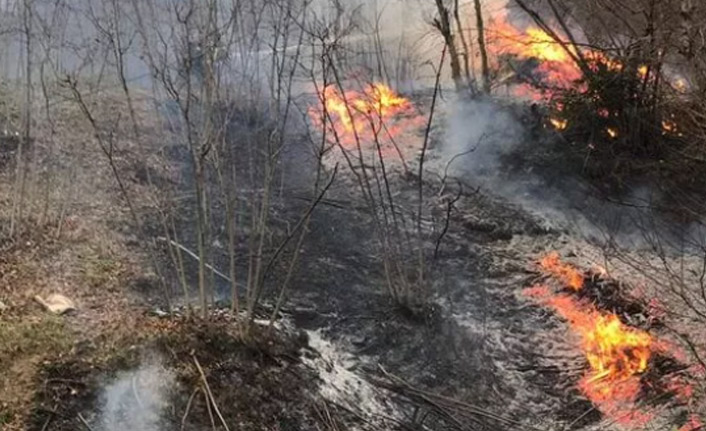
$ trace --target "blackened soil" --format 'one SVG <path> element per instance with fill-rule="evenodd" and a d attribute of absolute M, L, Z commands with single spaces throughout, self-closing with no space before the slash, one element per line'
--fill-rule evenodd
<path fill-rule="evenodd" d="M 551 346 L 538 346 L 538 335 L 558 324 L 549 313 L 519 301 L 514 293 L 523 287 L 528 274 L 525 269 L 527 253 L 519 252 L 520 260 L 503 255 L 496 249 L 505 247 L 515 235 L 542 236 L 550 234 L 521 210 L 478 193 L 466 193 L 453 208 L 448 230 L 433 258 L 436 241 L 445 223 L 446 206 L 430 192 L 425 198 L 434 232 L 427 240 L 430 298 L 429 305 L 413 315 L 396 305 L 385 293 L 385 283 L 375 243 L 375 235 L 366 212 L 355 209 L 357 200 L 350 191 L 337 189 L 329 196 L 339 202 L 353 202 L 346 208 L 323 206 L 318 208 L 313 218 L 303 260 L 295 281 L 288 310 L 299 327 L 314 330 L 324 328 L 324 334 L 360 358 L 360 367 L 375 373 L 378 364 L 403 379 L 426 390 L 452 397 L 529 425 L 569 423 L 584 415 L 574 426 L 590 423 L 598 419 L 599 414 L 585 414 L 592 406 L 573 389 L 579 374 L 558 369 L 548 373 L 536 370 L 549 361 L 542 352 Z M 399 205 L 410 205 L 416 192 L 416 182 L 401 180 L 394 184 Z M 472 429 L 498 429 L 498 423 L 481 418 Z"/>
<path fill-rule="evenodd" d="M 81 417 L 94 429 L 102 431 L 103 390 L 123 372 L 135 369 L 147 358 L 160 357 L 160 363 L 174 379 L 162 411 L 160 429 L 211 430 L 209 408 L 201 391 L 203 381 L 196 365 L 196 360 L 204 371 L 211 392 L 225 420 L 241 430 L 319 430 L 320 412 L 323 405 L 315 390 L 318 384 L 316 374 L 301 363 L 300 357 L 307 342 L 305 334 L 272 331 L 256 326 L 249 342 L 244 340 L 227 314 L 215 315 L 208 321 L 187 319 L 164 320 L 165 332 L 148 340 L 124 339 L 115 351 L 103 352 L 95 346 L 80 346 L 71 355 L 46 364 L 40 378 L 30 429 L 73 430 L 84 428 Z M 334 417 L 346 417 L 346 423 L 356 423 L 355 419 L 331 406 Z M 199 395 L 188 401 L 197 390 Z"/>

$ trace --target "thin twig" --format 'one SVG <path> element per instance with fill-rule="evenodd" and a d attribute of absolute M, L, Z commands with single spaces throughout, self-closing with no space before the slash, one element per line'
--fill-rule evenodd
<path fill-rule="evenodd" d="M 79 412 L 78 417 L 79 419 L 83 424 L 89 431 L 94 431 L 92 427 L 91 427 L 83 416 Z"/>
<path fill-rule="evenodd" d="M 190 412 L 191 406 L 194 399 L 196 395 L 199 391 L 200 389 L 197 387 L 192 393 L 189 399 L 188 400 L 186 408 L 183 417 L 182 415 L 181 428 L 182 431 L 185 429 L 186 421 Z"/>
<path fill-rule="evenodd" d="M 441 75 L 448 46 L 444 45 L 436 74 L 434 90 L 428 120 L 425 131 L 424 139 L 420 157 L 418 173 L 418 197 L 417 220 L 417 232 L 419 244 L 419 283 L 421 286 L 424 281 L 424 255 L 422 231 L 423 188 L 423 183 L 424 163 L 429 143 L 436 105 L 439 92 Z"/>
<path fill-rule="evenodd" d="M 47 419 L 43 425 L 41 429 L 41 431 L 46 431 L 54 418 L 58 405 L 55 405 L 52 411 L 49 411 L 49 415 Z"/>
<path fill-rule="evenodd" d="M 226 431 L 229 431 L 229 428 L 218 407 L 215 398 L 212 393 L 205 374 L 198 360 L 194 354 L 192 357 L 201 377 L 207 393 L 216 412 L 218 416 Z"/>
<path fill-rule="evenodd" d="M 437 238 L 433 255 L 435 261 L 438 257 L 438 253 L 442 242 L 450 227 L 451 214 L 455 204 L 461 198 L 463 191 L 463 187 L 460 183 L 458 192 L 454 198 L 447 203 L 446 215 L 445 220 L 444 226 L 441 233 Z"/>

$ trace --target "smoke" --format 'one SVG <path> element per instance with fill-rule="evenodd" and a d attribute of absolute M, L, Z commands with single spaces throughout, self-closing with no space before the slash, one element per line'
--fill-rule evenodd
<path fill-rule="evenodd" d="M 518 105 L 503 105 L 494 100 L 458 100 L 450 104 L 448 122 L 442 142 L 436 151 L 436 169 L 449 177 L 457 177 L 479 187 L 487 193 L 501 197 L 511 202 L 522 206 L 542 219 L 549 228 L 560 228 L 574 220 L 570 220 L 567 213 L 569 202 L 541 178 L 533 173 L 531 167 L 527 167 L 524 171 L 510 170 L 507 160 L 522 144 L 531 138 L 526 126 L 522 122 Z"/>
<path fill-rule="evenodd" d="M 437 154 L 439 167 L 449 174 L 461 176 L 470 174 L 486 184 L 496 182 L 502 175 L 500 156 L 506 154 L 524 138 L 524 130 L 520 123 L 509 111 L 493 101 L 487 100 L 476 100 L 466 101 L 456 100 L 452 105 L 445 136 Z"/>
<path fill-rule="evenodd" d="M 147 362 L 136 369 L 120 373 L 114 381 L 105 387 L 101 397 L 102 405 L 99 420 L 99 429 L 103 431 L 122 431 L 126 430 L 143 431 L 162 431 L 161 422 L 162 412 L 167 404 L 170 390 L 174 384 L 174 377 L 158 361 L 154 359 Z"/>
<path fill-rule="evenodd" d="M 618 203 L 603 199 L 593 188 L 578 175 L 572 175 L 560 166 L 560 161 L 549 167 L 537 167 L 524 156 L 518 164 L 515 159 L 520 152 L 539 152 L 548 150 L 542 148 L 542 137 L 533 135 L 528 124 L 523 123 L 523 119 L 532 117 L 529 106 L 518 104 L 505 104 L 496 100 L 487 99 L 483 100 L 457 100 L 448 107 L 448 122 L 441 144 L 436 150 L 436 170 L 444 175 L 460 178 L 487 193 L 521 206 L 542 221 L 546 228 L 571 232 L 592 242 L 617 241 L 631 248 L 643 246 L 643 227 L 637 222 L 646 218 L 644 208 L 655 199 L 654 190 L 648 187 L 637 188 Z"/>

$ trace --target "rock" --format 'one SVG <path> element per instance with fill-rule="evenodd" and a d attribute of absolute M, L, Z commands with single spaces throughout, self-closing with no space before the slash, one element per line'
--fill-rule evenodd
<path fill-rule="evenodd" d="M 5 302 L 0 301 L 0 312 L 1 312 L 7 309 L 8 307 L 3 303 Z"/>
<path fill-rule="evenodd" d="M 60 315 L 72 310 L 76 309 L 74 302 L 66 296 L 59 294 L 51 294 L 45 299 L 38 295 L 33 298 L 44 307 L 48 311 L 55 314 Z"/>
<path fill-rule="evenodd" d="M 151 309 L 151 314 L 155 316 L 160 318 L 164 318 L 169 316 L 169 313 L 165 311 L 160 308 L 156 308 L 152 310 Z"/>

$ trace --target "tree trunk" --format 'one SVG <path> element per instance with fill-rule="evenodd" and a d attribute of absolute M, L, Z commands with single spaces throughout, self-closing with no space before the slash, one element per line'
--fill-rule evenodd
<path fill-rule="evenodd" d="M 22 222 L 24 209 L 25 190 L 27 171 L 26 156 L 25 151 L 28 151 L 30 142 L 31 126 L 31 92 L 32 66 L 31 26 L 32 16 L 31 3 L 29 0 L 25 0 L 23 4 L 23 31 L 25 39 L 25 48 L 26 64 L 25 77 L 26 81 L 24 106 L 22 118 L 23 136 L 19 141 L 16 158 L 16 171 L 15 186 L 10 226 L 10 235 L 14 236 L 18 226 Z"/>
<path fill-rule="evenodd" d="M 475 6 L 478 43 L 481 59 L 481 63 L 483 82 L 483 92 L 489 95 L 491 88 L 490 75 L 488 57 L 485 42 L 484 20 L 483 19 L 481 4 L 480 0 L 474 0 L 474 6 Z"/>
<path fill-rule="evenodd" d="M 471 75 L 471 70 L 469 65 L 471 52 L 470 51 L 469 46 L 464 35 L 463 30 L 459 9 L 459 0 L 454 0 L 454 18 L 456 25 L 457 29 L 457 33 L 460 39 L 463 50 L 463 62 L 464 72 L 467 83 L 470 87 L 474 81 Z"/>
<path fill-rule="evenodd" d="M 435 0 L 439 15 L 439 19 L 435 20 L 434 24 L 441 34 L 447 47 L 450 60 L 451 74 L 457 90 L 462 89 L 461 74 L 461 67 L 449 17 L 449 11 L 444 5 L 442 0 Z"/>
<path fill-rule="evenodd" d="M 198 268 L 198 277 L 199 297 L 202 315 L 203 319 L 207 317 L 208 309 L 206 281 L 206 261 L 207 257 L 206 252 L 206 223 L 207 225 L 205 206 L 205 184 L 203 168 L 199 159 L 198 155 L 194 155 L 195 167 L 195 174 L 197 205 L 197 218 L 196 222 L 197 234 L 197 249 L 199 257 Z"/>

